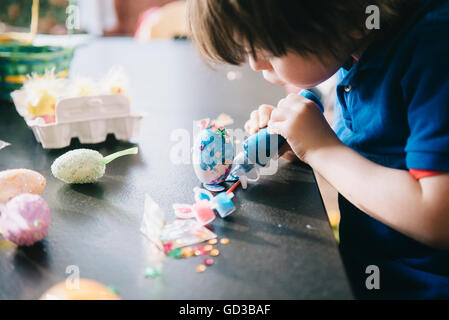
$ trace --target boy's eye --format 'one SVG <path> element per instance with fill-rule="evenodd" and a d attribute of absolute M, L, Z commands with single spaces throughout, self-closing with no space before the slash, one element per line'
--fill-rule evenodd
<path fill-rule="evenodd" d="M 257 57 L 260 59 L 267 60 L 267 61 L 273 58 L 274 57 L 273 54 L 270 53 L 265 51 L 260 51 L 262 52 L 257 52 Z"/>

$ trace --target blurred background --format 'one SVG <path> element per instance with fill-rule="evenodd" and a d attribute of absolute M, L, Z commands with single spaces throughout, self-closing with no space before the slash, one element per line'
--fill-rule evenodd
<path fill-rule="evenodd" d="M 164 37 L 169 36 L 170 32 L 183 32 L 180 36 L 185 36 L 185 31 L 181 28 L 184 24 L 181 12 L 185 4 L 185 1 L 164 0 L 45 0 L 35 1 L 39 3 L 39 14 L 38 33 L 43 34 L 63 35 L 69 33 L 87 33 L 99 36 L 131 36 Z M 0 6 L 0 32 L 16 31 L 27 32 L 30 28 L 32 17 L 32 10 L 33 0 L 2 0 Z M 164 34 L 151 34 L 152 29 L 157 24 L 165 23 Z M 77 22 L 73 28 L 67 25 L 70 14 L 75 14 Z M 151 29 L 144 33 L 142 28 L 147 28 Z M 165 6 L 171 2 L 171 6 Z"/>

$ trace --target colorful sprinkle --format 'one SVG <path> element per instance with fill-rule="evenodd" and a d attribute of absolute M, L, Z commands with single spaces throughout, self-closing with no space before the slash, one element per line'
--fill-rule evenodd
<path fill-rule="evenodd" d="M 204 263 L 206 266 L 210 266 L 214 264 L 214 259 L 212 258 L 206 258 L 205 260 L 204 258 Z"/>
<path fill-rule="evenodd" d="M 154 268 L 146 268 L 144 273 L 144 277 L 147 278 L 151 277 L 152 278 L 158 277 L 158 276 L 162 275 L 162 271 L 160 269 Z"/>
<path fill-rule="evenodd" d="M 163 245 L 164 249 L 164 252 L 167 253 L 171 251 L 172 249 L 172 243 L 170 242 L 168 243 L 167 243 Z"/>
<path fill-rule="evenodd" d="M 118 294 L 118 289 L 114 286 L 110 285 L 108 286 L 107 287 L 107 288 L 111 293 Z"/>
<path fill-rule="evenodd" d="M 209 252 L 210 251 L 214 248 L 213 247 L 212 245 L 205 245 L 203 248 L 204 250 Z"/>
<path fill-rule="evenodd" d="M 188 258 L 194 255 L 194 249 L 193 251 L 192 247 L 185 247 L 181 249 L 183 259 L 184 258 Z"/>
<path fill-rule="evenodd" d="M 182 252 L 181 248 L 178 248 L 173 250 L 169 252 L 168 251 L 168 256 L 174 258 L 182 258 Z"/>
<path fill-rule="evenodd" d="M 201 273 L 205 271 L 206 270 L 206 266 L 202 264 L 198 265 L 196 268 L 196 272 Z"/>
<path fill-rule="evenodd" d="M 196 246 L 195 248 L 195 255 L 204 255 L 209 253 L 209 251 L 205 250 L 204 247 L 200 246 Z M 196 254 L 197 252 L 200 254 Z"/>
<path fill-rule="evenodd" d="M 218 249 L 214 249 L 210 251 L 210 255 L 213 256 L 217 256 L 221 253 L 220 252 Z"/>

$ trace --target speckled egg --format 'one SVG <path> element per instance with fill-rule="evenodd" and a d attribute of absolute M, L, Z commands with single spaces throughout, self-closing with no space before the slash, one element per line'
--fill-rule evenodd
<path fill-rule="evenodd" d="M 0 171 L 0 203 L 5 203 L 14 197 L 26 193 L 38 194 L 42 193 L 46 185 L 46 180 L 44 176 L 37 172 L 32 170 L 26 169 L 11 169 L 11 170 Z"/>
<path fill-rule="evenodd" d="M 51 167 L 52 174 L 57 178 L 67 183 L 74 184 L 94 183 L 105 174 L 106 166 L 103 160 L 103 156 L 97 151 L 88 149 L 78 149 L 67 152 L 55 160 Z"/>
<path fill-rule="evenodd" d="M 212 126 L 201 130 L 195 139 L 192 154 L 194 170 L 199 180 L 206 185 L 215 185 L 224 182 L 230 172 L 234 155 L 234 149 L 230 138 L 226 133 L 225 129 Z"/>
<path fill-rule="evenodd" d="M 5 239 L 6 239 L 20 246 L 29 246 L 43 239 L 47 233 L 51 220 L 50 210 L 43 198 L 38 195 L 30 194 L 22 194 L 10 200 L 2 210 L 0 218 L 0 228 Z"/>

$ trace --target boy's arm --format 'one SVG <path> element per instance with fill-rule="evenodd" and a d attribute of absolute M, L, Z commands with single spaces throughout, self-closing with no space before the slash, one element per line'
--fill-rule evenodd
<path fill-rule="evenodd" d="M 341 194 L 358 208 L 374 218 L 398 231 L 411 237 L 418 241 L 434 247 L 449 249 L 449 174 L 443 174 L 426 178 L 416 181 L 408 171 L 388 168 L 370 161 L 343 144 L 337 144 L 310 152 L 307 156 L 308 163 L 336 188 Z"/>
<path fill-rule="evenodd" d="M 449 191 L 449 174 L 444 174 L 419 180 L 415 180 L 408 171 L 388 168 L 377 164 L 365 158 L 342 143 L 337 137 L 313 102 L 295 95 L 290 95 L 279 103 L 278 107 L 272 112 L 268 127 L 269 133 L 280 134 L 286 138 L 292 149 L 298 157 L 306 162 L 329 182 L 345 197 L 360 209 L 372 217 L 408 236 L 428 245 L 435 247 L 449 249 Z"/>

